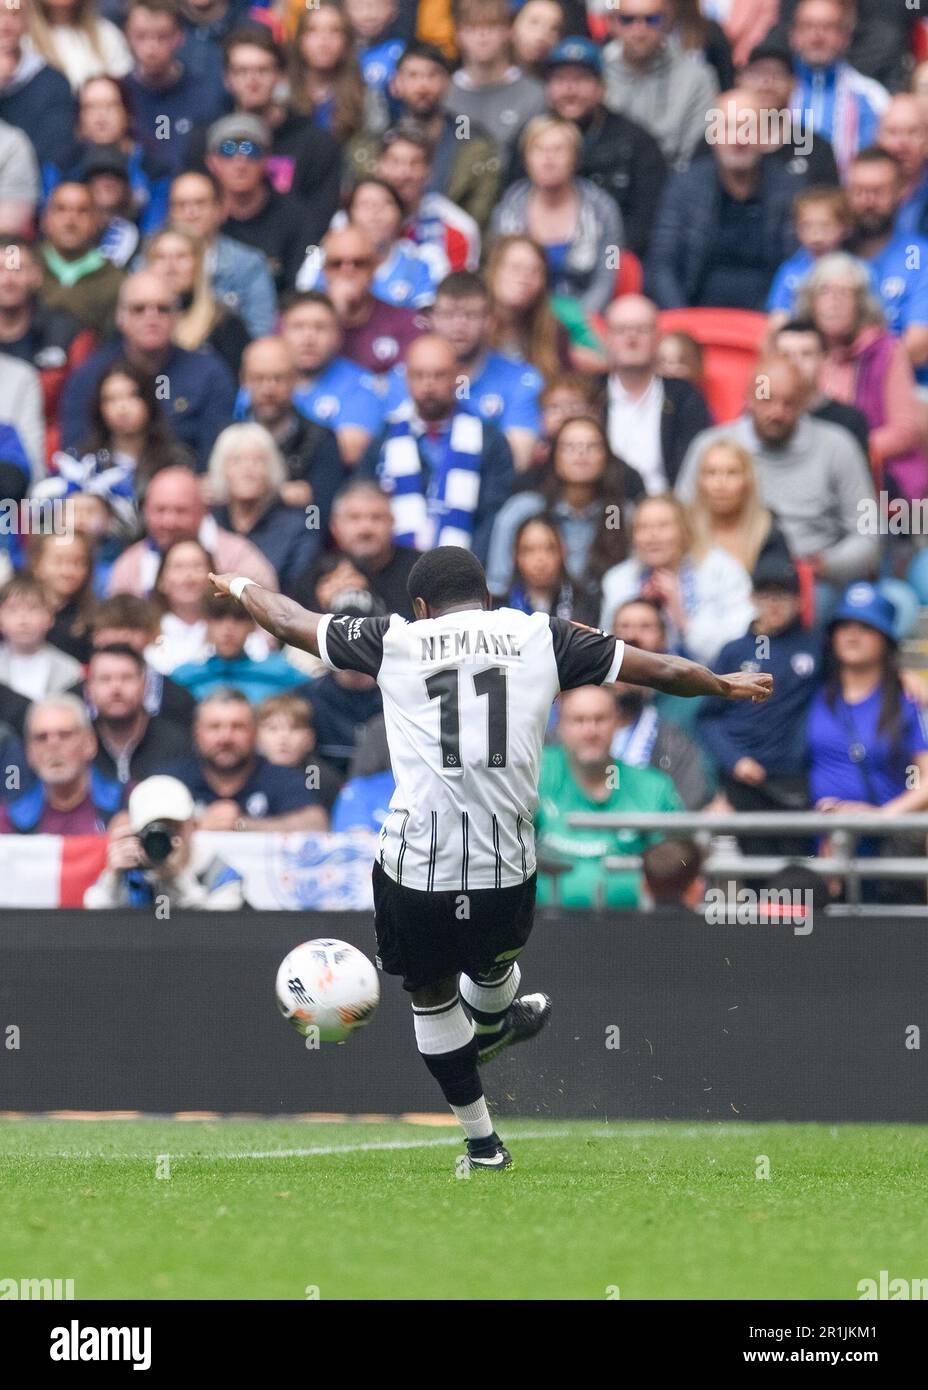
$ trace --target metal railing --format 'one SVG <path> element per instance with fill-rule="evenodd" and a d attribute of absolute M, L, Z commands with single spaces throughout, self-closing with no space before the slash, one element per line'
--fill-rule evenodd
<path fill-rule="evenodd" d="M 862 880 L 928 881 L 928 854 L 906 857 L 859 856 L 856 852 L 857 840 L 910 833 L 928 837 L 928 812 L 892 817 L 877 813 L 768 812 L 719 813 L 679 812 L 574 812 L 565 817 L 570 828 L 654 833 L 693 838 L 705 848 L 701 873 L 712 886 L 727 881 L 773 876 L 793 865 L 802 865 L 825 877 L 839 877 L 845 881 L 847 900 L 841 910 L 870 911 L 870 905 L 861 904 Z M 764 836 L 800 840 L 827 835 L 831 852 L 823 857 L 787 853 L 756 855 L 743 854 L 738 847 L 737 836 Z M 602 866 L 609 872 L 636 871 L 642 868 L 641 854 L 606 855 Z M 572 866 L 565 858 L 554 858 L 542 848 L 539 855 L 539 871 L 553 876 L 558 899 L 558 878 Z"/>

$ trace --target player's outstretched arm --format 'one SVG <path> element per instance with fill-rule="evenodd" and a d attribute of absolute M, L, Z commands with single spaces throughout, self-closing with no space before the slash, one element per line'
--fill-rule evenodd
<path fill-rule="evenodd" d="M 620 670 L 621 682 L 652 688 L 661 692 L 685 697 L 714 696 L 732 700 L 750 700 L 754 703 L 764 703 L 773 692 L 773 675 L 750 672 L 741 672 L 730 675 L 716 675 L 707 668 L 689 660 L 669 655 L 646 652 L 626 645 Z"/>
<path fill-rule="evenodd" d="M 211 573 L 209 577 L 218 594 L 232 594 L 261 626 L 283 644 L 293 646 L 319 656 L 317 630 L 323 615 L 308 610 L 289 598 L 269 590 L 254 582 L 250 582 L 233 595 L 231 585 L 239 576 L 232 574 L 215 575 Z"/>

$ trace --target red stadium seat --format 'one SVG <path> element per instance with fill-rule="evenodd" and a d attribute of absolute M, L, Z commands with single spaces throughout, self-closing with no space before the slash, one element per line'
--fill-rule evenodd
<path fill-rule="evenodd" d="M 644 278 L 643 264 L 636 254 L 622 249 L 614 283 L 613 300 L 627 294 L 643 294 Z M 604 316 L 600 314 L 591 314 L 588 319 L 589 325 L 604 345 L 606 340 L 606 329 Z"/>
<path fill-rule="evenodd" d="M 614 285 L 614 298 L 629 294 L 642 294 L 644 279 L 644 275 L 642 263 L 636 254 L 630 251 L 622 250 L 620 254 L 619 264 Z"/>
<path fill-rule="evenodd" d="M 813 628 L 815 620 L 815 585 L 816 581 L 814 571 L 809 563 L 800 559 L 795 564 L 800 586 L 800 616 L 803 627 Z"/>
<path fill-rule="evenodd" d="M 919 19 L 914 26 L 912 33 L 912 51 L 917 63 L 928 61 L 928 19 Z"/>
<path fill-rule="evenodd" d="M 767 315 L 758 312 L 727 309 L 696 308 L 663 311 L 658 319 L 661 333 L 686 332 L 703 347 L 705 362 L 704 392 L 711 411 L 719 423 L 726 423 L 743 413 L 745 396 L 751 372 L 756 361 L 768 328 Z"/>

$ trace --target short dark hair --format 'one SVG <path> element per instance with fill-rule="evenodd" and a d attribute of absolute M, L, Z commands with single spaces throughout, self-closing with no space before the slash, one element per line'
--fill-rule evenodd
<path fill-rule="evenodd" d="M 282 70 L 284 66 L 284 59 L 280 48 L 266 25 L 259 23 L 240 25 L 230 31 L 221 42 L 223 69 L 228 70 L 232 49 L 241 46 L 256 46 L 272 57 L 278 69 Z"/>
<path fill-rule="evenodd" d="M 396 143 L 409 143 L 421 151 L 430 163 L 434 154 L 434 142 L 414 118 L 404 117 L 384 132 L 381 138 L 378 153 L 382 154 Z"/>
<path fill-rule="evenodd" d="M 181 18 L 176 0 L 129 0 L 125 13 L 124 24 L 133 12 L 140 9 L 159 14 L 165 14 L 172 18 L 176 27 L 181 28 Z"/>
<path fill-rule="evenodd" d="M 621 602 L 615 611 L 615 617 L 630 606 L 644 606 L 650 608 L 666 636 L 667 629 L 667 617 L 661 602 L 645 595 L 637 595 Z"/>
<path fill-rule="evenodd" d="M 213 703 L 226 704 L 236 704 L 246 706 L 254 715 L 254 709 L 246 694 L 235 686 L 218 686 L 209 691 L 198 703 L 194 715 L 194 722 L 197 722 L 206 706 Z"/>
<path fill-rule="evenodd" d="M 319 305 L 326 309 L 333 317 L 337 317 L 337 313 L 331 300 L 327 294 L 319 290 L 300 291 L 294 290 L 282 296 L 278 306 L 279 315 L 282 317 L 294 309 L 307 305 Z"/>
<path fill-rule="evenodd" d="M 250 624 L 252 620 L 251 616 L 245 608 L 230 594 L 220 594 L 210 593 L 204 598 L 202 608 L 203 616 L 207 621 L 231 618 Z"/>
<path fill-rule="evenodd" d="M 395 188 L 384 180 L 374 175 L 364 175 L 353 184 L 346 198 L 345 207 L 350 217 L 357 194 L 363 188 L 369 186 L 377 187 L 386 193 L 391 198 L 400 214 L 405 212 L 404 206 Z"/>
<path fill-rule="evenodd" d="M 136 666 L 137 672 L 141 673 L 146 670 L 146 663 L 144 657 L 133 647 L 126 643 L 114 643 L 92 649 L 88 663 L 89 667 L 99 656 L 115 656 L 127 658 Z"/>
<path fill-rule="evenodd" d="M 29 600 L 45 608 L 50 612 L 54 612 L 54 607 L 46 590 L 40 581 L 27 571 L 12 575 L 0 588 L 0 607 L 10 600 L 23 599 Z"/>
<path fill-rule="evenodd" d="M 478 273 L 468 270 L 452 271 L 442 279 L 435 291 L 435 298 L 444 297 L 458 300 L 473 297 L 479 297 L 486 302 L 490 299 L 489 291 L 483 279 Z"/>
<path fill-rule="evenodd" d="M 176 173 L 172 179 L 169 191 L 169 198 L 174 186 L 179 179 L 192 176 L 205 180 L 210 185 L 215 202 L 220 202 L 224 196 L 221 183 L 209 169 L 204 168 L 185 168 Z"/>
<path fill-rule="evenodd" d="M 397 65 L 398 69 L 407 61 L 414 58 L 420 58 L 428 60 L 440 66 L 444 71 L 450 75 L 451 65 L 448 59 L 439 47 L 430 43 L 414 39 L 407 44 L 399 58 Z"/>
<path fill-rule="evenodd" d="M 870 164 L 887 163 L 893 166 L 898 178 L 902 178 L 902 168 L 897 157 L 887 150 L 879 146 L 873 145 L 857 153 L 852 160 L 851 164 Z"/>
<path fill-rule="evenodd" d="M 823 351 L 827 351 L 827 344 L 824 334 L 814 321 L 810 319 L 791 319 L 778 328 L 774 336 L 776 341 L 782 335 L 787 333 L 809 335 L 814 335 L 818 340 Z"/>
<path fill-rule="evenodd" d="M 136 630 L 148 633 L 157 632 L 159 624 L 159 615 L 157 606 L 147 599 L 128 593 L 119 593 L 99 601 L 93 610 L 90 621 L 90 630 L 92 635 L 107 628 Z"/>
<path fill-rule="evenodd" d="M 353 476 L 339 487 L 332 500 L 332 511 L 344 499 L 360 493 L 374 494 L 384 501 L 389 501 L 388 496 L 375 478 L 367 476 Z M 343 557 L 342 552 L 337 552 L 339 563 Z"/>
<path fill-rule="evenodd" d="M 683 838 L 668 838 L 647 847 L 643 853 L 642 864 L 645 881 L 656 906 L 672 906 L 681 904 L 684 896 L 699 875 L 703 854 L 695 841 Z"/>
<path fill-rule="evenodd" d="M 440 546 L 423 554 L 413 566 L 408 577 L 407 590 L 411 602 L 418 598 L 423 599 L 432 610 L 441 610 L 455 604 L 473 600 L 482 602 L 486 594 L 486 576 L 482 565 L 470 551 L 458 546 Z"/>

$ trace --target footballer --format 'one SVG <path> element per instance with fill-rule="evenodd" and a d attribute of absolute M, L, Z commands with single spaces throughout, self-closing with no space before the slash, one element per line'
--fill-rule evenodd
<path fill-rule="evenodd" d="M 467 549 L 446 545 L 422 554 L 409 573 L 408 589 L 416 619 L 316 614 L 242 576 L 210 575 L 218 593 L 231 593 L 261 626 L 282 642 L 315 654 L 331 669 L 364 672 L 379 682 L 395 786 L 372 872 L 379 968 L 401 978 L 411 997 L 417 1048 L 465 1132 L 464 1171 L 503 1171 L 513 1160 L 491 1123 L 479 1069 L 508 1046 L 535 1037 L 548 1019 L 552 1003 L 543 992 L 518 996 L 521 974 L 518 960 L 532 930 L 536 884 L 533 823 L 543 742 L 552 702 L 561 691 L 617 680 L 681 696 L 714 696 L 762 704 L 772 694 L 772 676 L 748 671 L 722 677 L 689 660 L 630 648 L 619 639 L 564 619 L 491 606 L 482 565 Z"/>

